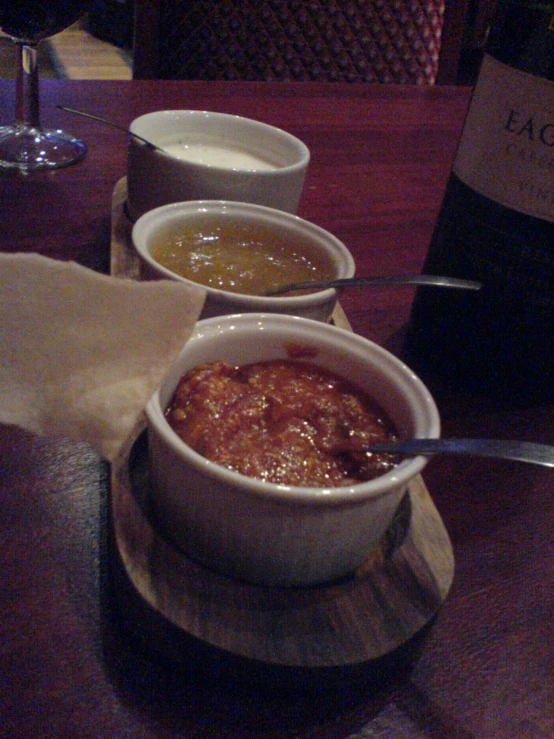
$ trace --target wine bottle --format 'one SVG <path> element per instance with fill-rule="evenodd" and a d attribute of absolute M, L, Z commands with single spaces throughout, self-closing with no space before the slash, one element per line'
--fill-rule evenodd
<path fill-rule="evenodd" d="M 545 401 L 554 398 L 554 2 L 531 0 L 500 0 L 468 111 L 443 203 L 422 271 L 480 280 L 484 284 L 480 292 L 446 291 L 419 288 L 414 301 L 405 347 L 406 360 L 426 377 L 438 376 L 452 386 L 518 402 Z"/>

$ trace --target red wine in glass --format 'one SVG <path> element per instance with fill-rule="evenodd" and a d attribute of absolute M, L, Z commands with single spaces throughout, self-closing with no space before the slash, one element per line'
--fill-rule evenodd
<path fill-rule="evenodd" d="M 37 46 L 41 40 L 57 33 L 71 25 L 87 10 L 91 0 L 0 0 L 0 30 L 15 41 L 17 69 L 16 78 L 16 119 L 13 125 L 0 126 L 0 168 L 27 171 L 64 167 L 79 161 L 85 156 L 86 148 L 84 143 L 61 130 L 44 130 L 40 123 L 39 96 L 39 81 L 37 61 Z"/>

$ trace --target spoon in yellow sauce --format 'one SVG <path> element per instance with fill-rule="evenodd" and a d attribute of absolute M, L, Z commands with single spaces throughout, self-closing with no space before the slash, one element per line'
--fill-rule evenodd
<path fill-rule="evenodd" d="M 284 285 L 266 292 L 266 296 L 273 296 L 292 292 L 296 290 L 338 288 L 372 286 L 370 287 L 409 285 L 421 285 L 470 290 L 479 290 L 482 286 L 481 282 L 450 277 L 431 275 L 389 275 L 385 276 L 342 278 L 324 281 L 311 281 L 300 283 Z"/>

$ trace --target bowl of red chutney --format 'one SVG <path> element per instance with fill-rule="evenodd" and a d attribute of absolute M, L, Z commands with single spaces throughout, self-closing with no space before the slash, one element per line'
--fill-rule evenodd
<path fill-rule="evenodd" d="M 413 478 L 421 473 L 427 461 L 424 457 L 405 459 L 365 451 L 374 443 L 412 437 L 437 437 L 440 432 L 439 414 L 431 394 L 412 370 L 383 348 L 351 332 L 322 322 L 280 314 L 240 314 L 200 320 L 172 369 L 146 408 L 153 512 L 156 523 L 174 545 L 196 561 L 227 576 L 261 585 L 283 587 L 320 585 L 352 576 L 382 540 Z"/>

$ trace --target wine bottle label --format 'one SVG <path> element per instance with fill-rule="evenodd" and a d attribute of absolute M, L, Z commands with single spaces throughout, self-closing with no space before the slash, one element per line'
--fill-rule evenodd
<path fill-rule="evenodd" d="M 454 173 L 469 187 L 478 193 L 500 204 L 528 215 L 554 222 L 554 82 L 513 68 L 486 54 L 474 92 L 453 168 Z"/>

